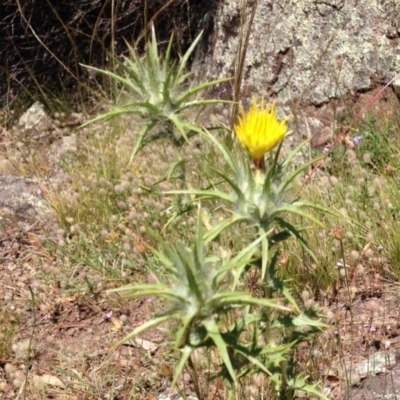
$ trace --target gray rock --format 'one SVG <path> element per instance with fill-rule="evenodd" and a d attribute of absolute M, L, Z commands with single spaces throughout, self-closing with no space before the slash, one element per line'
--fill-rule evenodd
<path fill-rule="evenodd" d="M 379 1 L 375 0 L 329 0 L 325 1 L 305 0 L 259 0 L 244 66 L 242 93 L 244 98 L 253 95 L 269 95 L 285 102 L 301 99 L 304 104 L 321 105 L 344 95 L 367 91 L 381 84 L 390 81 L 400 69 L 400 0 Z M 194 67 L 209 79 L 233 76 L 238 57 L 241 11 L 242 0 L 222 1 L 220 8 L 214 19 L 215 31 L 206 53 L 199 54 Z M 228 85 L 218 94 L 228 97 L 232 88 Z M 247 5 L 246 11 L 247 17 L 252 10 Z M 243 2 L 248 5 L 255 2 Z"/>
<path fill-rule="evenodd" d="M 42 221 L 50 217 L 52 213 L 48 205 L 43 199 L 39 183 L 33 179 L 16 177 L 4 175 L 0 175 L 0 234 L 6 226 L 13 225 L 31 225 L 38 221 Z"/>
<path fill-rule="evenodd" d="M 176 393 L 172 394 L 169 394 L 169 390 L 168 392 L 161 394 L 158 398 L 158 400 L 184 400 L 184 398 Z M 190 396 L 186 396 L 186 399 L 189 400 L 198 400 L 198 398 L 194 396 L 188 395 Z"/>
<path fill-rule="evenodd" d="M 19 134 L 24 137 L 28 138 L 35 139 L 42 137 L 43 135 L 47 135 L 47 131 L 51 128 L 52 124 L 51 118 L 47 114 L 44 109 L 44 106 L 39 102 L 35 102 L 20 118 L 18 122 L 18 126 Z"/>
<path fill-rule="evenodd" d="M 372 355 L 366 360 L 362 362 L 357 364 L 355 367 L 356 372 L 361 378 L 365 378 L 369 375 L 375 375 L 383 373 L 387 373 L 391 369 L 397 364 L 396 359 L 396 355 L 394 351 L 388 352 L 380 351 L 382 352 L 377 352 Z"/>
<path fill-rule="evenodd" d="M 393 81 L 392 86 L 394 92 L 399 100 L 400 100 L 400 77 L 399 77 Z"/>
<path fill-rule="evenodd" d="M 78 146 L 77 138 L 75 134 L 70 135 L 72 136 L 67 136 L 63 137 L 55 142 L 49 147 L 48 156 L 49 160 L 51 164 L 56 169 L 62 164 L 70 161 L 76 154 Z"/>

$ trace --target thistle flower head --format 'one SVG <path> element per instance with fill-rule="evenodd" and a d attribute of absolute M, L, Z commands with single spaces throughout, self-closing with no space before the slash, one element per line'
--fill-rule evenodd
<path fill-rule="evenodd" d="M 272 151 L 277 145 L 281 143 L 285 136 L 288 129 L 286 124 L 287 118 L 281 121 L 278 120 L 275 109 L 275 103 L 268 105 L 264 105 L 264 98 L 261 102 L 259 107 L 255 98 L 253 101 L 252 106 L 247 114 L 241 107 L 239 120 L 235 128 L 236 134 L 241 144 L 251 157 L 255 165 L 262 165 L 265 153 Z"/>

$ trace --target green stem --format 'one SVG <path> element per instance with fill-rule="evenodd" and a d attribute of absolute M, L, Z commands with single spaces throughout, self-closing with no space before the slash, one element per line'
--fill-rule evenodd
<path fill-rule="evenodd" d="M 293 390 L 289 388 L 289 386 L 287 374 L 287 361 L 285 360 L 280 363 L 281 372 L 282 378 L 282 385 L 281 394 L 280 396 L 282 400 L 292 400 L 294 399 L 293 394 Z"/>
<path fill-rule="evenodd" d="M 263 286 L 264 298 L 267 299 L 272 299 L 273 295 L 273 291 L 270 283 L 273 278 L 271 275 L 270 267 L 269 269 L 267 265 L 267 270 L 263 279 Z M 267 307 L 265 311 L 266 321 L 266 325 L 264 331 L 264 337 L 266 341 L 266 344 L 269 345 L 271 341 L 271 312 L 272 314 L 271 308 Z M 263 258 L 267 255 L 263 254 L 262 259 L 262 265 L 264 260 Z"/>

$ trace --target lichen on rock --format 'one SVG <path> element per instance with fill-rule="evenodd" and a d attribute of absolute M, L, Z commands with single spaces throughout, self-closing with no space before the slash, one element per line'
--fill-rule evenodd
<path fill-rule="evenodd" d="M 330 0 L 322 2 L 311 0 L 259 0 L 245 60 L 242 90 L 247 93 L 278 97 L 284 102 L 300 98 L 304 103 L 319 106 L 343 95 L 366 91 L 374 88 L 378 76 L 381 83 L 389 81 L 400 69 L 400 2 L 393 0 L 383 2 L 370 0 Z M 242 1 L 236 0 L 222 3 L 215 20 L 214 44 L 204 60 L 195 64 L 196 69 L 205 72 L 210 80 L 233 75 L 238 56 Z M 250 12 L 250 6 L 246 6 L 246 14 Z"/>

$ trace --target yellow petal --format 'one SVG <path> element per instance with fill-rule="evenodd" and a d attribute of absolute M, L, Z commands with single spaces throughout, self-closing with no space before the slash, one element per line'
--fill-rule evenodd
<path fill-rule="evenodd" d="M 279 121 L 276 114 L 275 107 L 275 103 L 264 106 L 264 99 L 261 100 L 260 108 L 258 105 L 256 99 L 253 99 L 252 105 L 247 114 L 241 107 L 238 123 L 235 127 L 236 134 L 241 144 L 244 148 L 254 160 L 259 160 L 263 158 L 264 154 L 271 151 L 283 141 L 288 129 L 286 124 L 287 120 Z"/>

